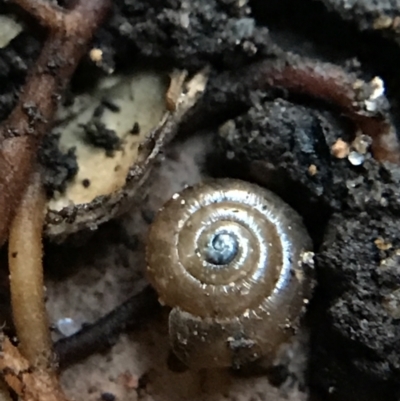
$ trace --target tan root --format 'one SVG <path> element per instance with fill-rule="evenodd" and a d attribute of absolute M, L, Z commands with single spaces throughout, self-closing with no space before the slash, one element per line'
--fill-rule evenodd
<path fill-rule="evenodd" d="M 21 352 L 33 366 L 47 371 L 52 368 L 51 340 L 47 315 L 45 305 L 42 259 L 42 230 L 45 214 L 46 198 L 41 183 L 39 174 L 34 174 L 28 188 L 23 197 L 11 226 L 9 240 L 9 261 L 11 298 L 14 322 Z"/>

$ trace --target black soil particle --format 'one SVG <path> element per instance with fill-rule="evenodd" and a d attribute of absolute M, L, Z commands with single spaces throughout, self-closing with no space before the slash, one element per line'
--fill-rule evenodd
<path fill-rule="evenodd" d="M 96 147 L 101 148 L 105 150 L 108 156 L 112 156 L 114 151 L 120 149 L 122 142 L 114 130 L 108 129 L 105 124 L 98 120 L 94 118 L 88 123 L 81 126 L 83 130 L 84 134 L 84 138 L 86 142 Z"/>
<path fill-rule="evenodd" d="M 0 118 L 3 119 L 8 115 L 17 100 L 20 88 L 23 83 L 28 70 L 38 55 L 40 50 L 40 42 L 28 33 L 24 32 L 19 35 L 6 47 L 0 49 Z"/>
<path fill-rule="evenodd" d="M 59 142 L 61 134 L 57 133 L 51 133 L 46 139 L 40 148 L 38 156 L 39 157 L 39 161 L 43 168 L 43 181 L 50 196 L 55 191 L 63 192 L 65 189 L 67 184 L 77 173 L 79 168 L 77 162 L 75 148 L 71 148 L 65 153 L 62 152 L 59 147 Z"/>
<path fill-rule="evenodd" d="M 84 188 L 88 188 L 90 185 L 91 184 L 89 179 L 83 179 L 82 182 L 82 184 Z"/>
<path fill-rule="evenodd" d="M 114 103 L 110 100 L 106 98 L 104 98 L 101 100 L 101 104 L 106 108 L 111 111 L 115 113 L 117 113 L 120 111 L 120 107 L 116 104 Z"/>
<path fill-rule="evenodd" d="M 140 132 L 140 126 L 138 122 L 135 122 L 133 125 L 132 129 L 128 132 L 133 135 L 138 135 Z"/>

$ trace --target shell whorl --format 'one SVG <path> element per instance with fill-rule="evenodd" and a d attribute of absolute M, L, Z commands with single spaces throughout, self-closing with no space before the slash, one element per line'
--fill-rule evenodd
<path fill-rule="evenodd" d="M 303 308 L 303 299 L 308 299 L 311 286 L 303 270 L 302 259 L 304 253 L 312 249 L 311 241 L 302 224 L 300 216 L 278 197 L 266 189 L 240 180 L 222 179 L 207 182 L 184 190 L 168 201 L 155 218 L 150 230 L 147 251 L 147 262 L 149 278 L 164 303 L 173 308 L 170 317 L 170 336 L 180 337 L 191 336 L 188 327 L 196 326 L 195 332 L 205 338 L 212 332 L 214 341 L 225 341 L 228 331 L 232 330 L 246 336 L 260 337 L 266 324 L 287 325 L 297 318 Z M 186 328 L 181 327 L 181 320 L 186 322 Z M 273 330 L 278 338 L 281 330 Z M 261 354 L 266 346 L 261 346 Z M 186 332 L 184 336 L 178 330 Z M 260 338 L 258 342 L 266 342 Z"/>

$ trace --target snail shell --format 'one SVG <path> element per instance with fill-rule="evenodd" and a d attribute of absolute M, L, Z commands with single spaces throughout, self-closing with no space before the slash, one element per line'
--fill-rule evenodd
<path fill-rule="evenodd" d="M 147 250 L 147 262 L 149 279 L 157 291 L 161 301 L 172 308 L 169 317 L 169 335 L 173 351 L 187 366 L 198 368 L 232 366 L 240 366 L 262 357 L 273 358 L 279 346 L 288 340 L 298 325 L 298 321 L 311 294 L 312 282 L 306 267 L 311 255 L 312 243 L 298 214 L 273 193 L 256 185 L 238 180 L 220 179 L 187 188 L 167 202 L 157 215 L 150 229 Z"/>

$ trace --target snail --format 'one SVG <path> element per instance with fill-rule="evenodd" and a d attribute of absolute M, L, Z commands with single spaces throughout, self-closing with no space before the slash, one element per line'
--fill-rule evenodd
<path fill-rule="evenodd" d="M 150 228 L 146 254 L 149 280 L 156 290 L 162 303 L 172 308 L 169 317 L 169 336 L 173 353 L 190 368 L 239 367 L 262 358 L 267 361 L 275 357 L 280 345 L 288 341 L 296 330 L 312 292 L 312 243 L 299 215 L 280 198 L 268 190 L 244 181 L 232 179 L 216 179 L 185 189 L 171 198 L 157 214 Z"/>

